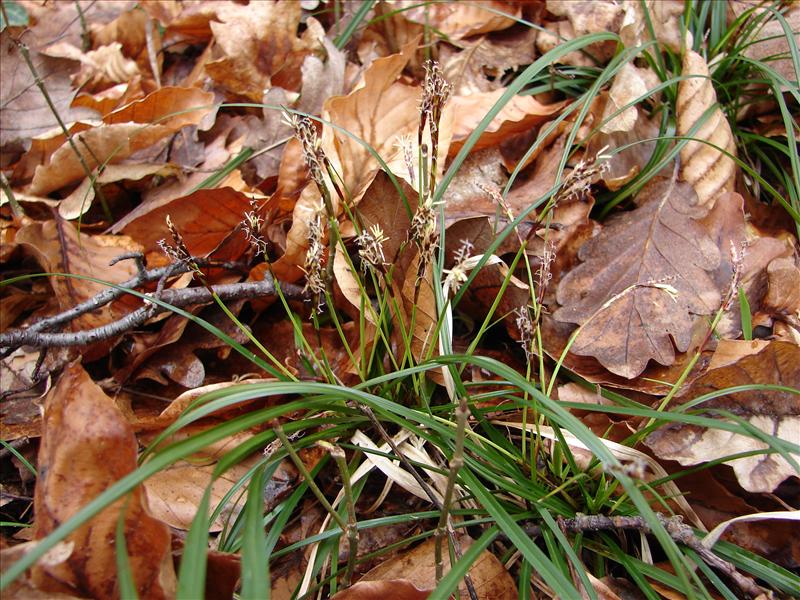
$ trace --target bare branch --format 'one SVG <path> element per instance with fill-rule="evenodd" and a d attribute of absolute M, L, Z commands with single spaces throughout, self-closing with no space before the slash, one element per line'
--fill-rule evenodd
<path fill-rule="evenodd" d="M 739 572 L 734 565 L 719 557 L 703 545 L 690 526 L 686 525 L 680 516 L 676 516 L 668 518 L 658 513 L 656 515 L 674 541 L 693 549 L 706 564 L 724 573 L 740 590 L 747 597 L 756 598 L 764 594 L 764 590 L 751 578 Z M 562 530 L 576 533 L 590 531 L 633 529 L 647 533 L 651 533 L 651 527 L 642 516 L 620 516 L 588 515 L 578 514 L 577 517 L 557 520 Z M 542 530 L 540 526 L 531 524 L 524 527 L 525 532 L 531 537 L 540 537 Z"/>
<path fill-rule="evenodd" d="M 118 257 L 115 261 L 132 258 L 137 261 L 139 271 L 136 276 L 114 288 L 104 290 L 92 298 L 55 316 L 40 321 L 24 329 L 12 330 L 0 334 L 0 348 L 4 348 L 4 353 L 22 346 L 47 347 L 57 347 L 85 345 L 114 337 L 142 324 L 154 316 L 169 309 L 151 302 L 146 302 L 144 306 L 109 324 L 89 330 L 64 333 L 50 333 L 46 330 L 63 325 L 116 299 L 143 284 L 159 280 L 159 289 L 154 297 L 171 306 L 180 307 L 213 302 L 212 291 L 223 301 L 250 299 L 274 295 L 277 291 L 273 280 L 269 275 L 263 280 L 219 285 L 208 288 L 202 287 L 162 290 L 163 283 L 167 278 L 192 270 L 192 266 L 182 263 L 175 263 L 167 266 L 149 270 L 143 270 L 140 255 L 135 253 Z M 296 285 L 282 284 L 281 289 L 287 298 L 303 298 L 302 289 Z M 238 263 L 216 263 L 203 259 L 194 259 L 195 264 L 201 266 L 213 266 L 230 269 L 242 268 Z"/>

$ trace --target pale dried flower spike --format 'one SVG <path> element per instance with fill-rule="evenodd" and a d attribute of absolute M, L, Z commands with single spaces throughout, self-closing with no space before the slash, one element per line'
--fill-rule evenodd
<path fill-rule="evenodd" d="M 377 223 L 363 230 L 360 235 L 356 237 L 356 241 L 359 247 L 359 255 L 361 258 L 361 267 L 364 271 L 368 268 L 383 270 L 386 264 L 383 247 L 383 243 L 388 240 L 381 228 Z"/>

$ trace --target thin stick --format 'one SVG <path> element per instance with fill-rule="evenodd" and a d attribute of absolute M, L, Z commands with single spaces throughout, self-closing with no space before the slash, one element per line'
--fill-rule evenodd
<path fill-rule="evenodd" d="M 348 516 L 347 526 L 345 531 L 348 541 L 348 561 L 342 585 L 346 588 L 350 586 L 355 568 L 358 550 L 359 537 L 355 507 L 355 500 L 352 489 L 349 471 L 344 450 L 341 447 L 322 441 L 318 444 L 326 449 L 334 459 L 340 472 L 343 484 L 344 492 L 344 498 L 347 510 Z"/>
<path fill-rule="evenodd" d="M 97 183 L 93 171 L 89 166 L 81 152 L 79 151 L 71 133 L 66 126 L 54 104 L 30 56 L 29 50 L 26 44 L 18 39 L 13 39 L 34 78 L 35 83 L 42 94 L 50 110 L 56 119 L 70 146 L 76 155 L 83 169 L 85 174 L 91 181 L 96 195 L 100 201 L 106 217 L 110 223 L 113 223 L 113 216 L 100 187 Z M 88 152 L 99 165 L 103 163 L 94 155 L 88 145 L 84 143 Z"/>
<path fill-rule="evenodd" d="M 455 485 L 458 474 L 464 463 L 464 441 L 469 411 L 466 399 L 462 394 L 455 412 L 456 422 L 456 436 L 454 452 L 449 464 L 449 470 L 446 490 L 443 501 L 439 521 L 435 533 L 435 557 L 436 579 L 437 585 L 443 576 L 443 563 L 442 548 L 445 535 L 453 532 L 449 516 L 455 490 Z"/>
<path fill-rule="evenodd" d="M 703 545 L 690 526 L 686 525 L 680 516 L 666 517 L 659 513 L 655 514 L 673 540 L 690 548 L 707 564 L 725 574 L 747 597 L 756 598 L 765 593 L 763 589 L 752 579 L 737 571 L 736 567 L 718 556 Z M 558 519 L 559 524 L 563 530 L 576 533 L 590 531 L 633 529 L 647 533 L 652 533 L 651 527 L 642 516 L 622 516 L 586 515 L 578 514 L 575 518 Z M 525 532 L 532 538 L 539 537 L 542 533 L 542 528 L 538 525 L 531 524 L 524 526 Z"/>

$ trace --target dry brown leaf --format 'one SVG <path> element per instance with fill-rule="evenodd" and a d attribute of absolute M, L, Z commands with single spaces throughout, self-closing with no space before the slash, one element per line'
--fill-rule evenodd
<path fill-rule="evenodd" d="M 156 74 L 152 73 L 153 62 L 160 73 L 164 57 L 161 41 L 160 28 L 152 24 L 148 31 L 147 21 L 151 17 L 139 6 L 123 13 L 113 21 L 104 26 L 94 28 L 92 39 L 95 47 L 117 43 L 121 45 L 124 56 L 134 60 L 137 64 L 140 72 L 150 78 L 154 78 Z M 148 35 L 155 55 L 150 57 L 148 49 Z"/>
<path fill-rule="evenodd" d="M 557 320 L 583 326 L 570 351 L 576 354 L 594 356 L 611 372 L 631 379 L 639 375 L 651 359 L 668 366 L 675 361 L 675 348 L 684 353 L 689 347 L 694 315 L 710 314 L 719 307 L 720 295 L 710 274 L 719 265 L 719 251 L 700 224 L 693 220 L 700 210 L 689 186 L 669 180 L 655 180 L 640 192 L 638 198 L 644 203 L 640 208 L 610 219 L 600 234 L 582 246 L 577 256 L 584 262 L 565 276 L 557 289 L 557 300 L 562 306 L 554 315 Z"/>
<path fill-rule="evenodd" d="M 718 196 L 726 191 L 732 191 L 735 183 L 736 165 L 733 158 L 736 154 L 736 146 L 728 121 L 718 106 L 702 123 L 691 136 L 695 141 L 689 141 L 680 151 L 681 168 L 680 173 L 681 179 L 692 184 L 699 199 L 700 205 L 709 209 L 714 205 Z M 705 60 L 699 54 L 688 50 L 683 58 L 682 79 L 679 84 L 677 103 L 677 132 L 679 136 L 688 136 L 706 111 L 718 102 Z"/>
<path fill-rule="evenodd" d="M 800 269 L 795 258 L 778 258 L 770 262 L 767 268 L 768 288 L 764 301 L 764 307 L 775 315 L 779 315 L 796 326 L 800 325 Z"/>
<path fill-rule="evenodd" d="M 424 600 L 428 598 L 432 589 L 421 590 L 410 581 L 406 579 L 393 579 L 377 581 L 360 581 L 350 587 L 335 594 L 330 600 L 383 600 L 388 597 L 398 600 Z"/>
<path fill-rule="evenodd" d="M 0 90 L 0 148 L 15 142 L 21 142 L 59 127 L 58 121 L 35 83 L 35 79 L 11 38 L 10 30 L 7 28 L 0 33 L 0 68 L 3 74 L 3 84 Z M 70 81 L 70 74 L 79 70 L 80 64 L 73 60 L 47 56 L 30 50 L 31 58 L 40 78 L 47 82 L 47 91 L 61 119 L 66 123 L 83 119 L 89 119 L 98 117 L 97 111 L 83 107 L 70 108 L 75 92 Z"/>
<path fill-rule="evenodd" d="M 131 428 L 110 398 L 94 383 L 79 363 L 73 363 L 63 373 L 58 383 L 45 400 L 43 433 L 39 456 L 39 478 L 35 486 L 36 539 L 45 537 L 108 487 L 137 467 L 137 443 Z M 125 509 L 125 534 L 133 579 L 140 597 L 155 598 L 172 598 L 175 592 L 176 580 L 172 562 L 170 533 L 166 525 L 150 516 L 142 490 L 138 487 L 129 498 L 116 501 L 65 539 L 73 545 L 71 553 L 60 562 L 47 565 L 39 564 L 33 569 L 32 580 L 41 591 L 74 592 L 93 597 L 112 597 L 118 585 L 116 578 L 116 558 L 112 550 L 120 510 Z"/>
<path fill-rule="evenodd" d="M 272 86 L 279 86 L 286 89 L 297 91 L 301 82 L 301 65 L 312 46 L 296 36 L 302 13 L 300 3 L 292 1 L 274 2 L 253 2 L 245 6 L 234 4 L 220 5 L 216 11 L 216 21 L 209 22 L 218 48 L 224 57 L 205 65 L 206 72 L 221 86 L 237 95 L 248 98 L 254 102 L 260 102 L 265 90 Z"/>
<path fill-rule="evenodd" d="M 618 32 L 623 22 L 623 7 L 613 0 L 547 0 L 547 11 L 564 19 L 554 22 L 544 22 L 545 29 L 536 37 L 536 48 L 543 54 L 568 41 L 589 34 L 603 32 Z M 593 66 L 604 63 L 612 57 L 615 51 L 616 43 L 612 41 L 592 44 L 583 52 L 573 51 L 560 58 L 558 62 L 579 66 Z"/>
<path fill-rule="evenodd" d="M 609 134 L 616 132 L 631 132 L 639 118 L 639 111 L 634 103 L 642 102 L 648 95 L 651 89 L 655 88 L 660 82 L 656 74 L 650 68 L 639 68 L 629 62 L 624 64 L 615 77 L 608 94 L 608 101 L 605 106 L 603 117 L 604 124 L 600 127 L 601 132 Z"/>
<path fill-rule="evenodd" d="M 164 177 L 177 174 L 179 168 L 170 164 L 146 164 L 131 164 L 109 165 L 94 179 L 94 183 L 100 185 L 128 180 L 139 180 L 153 175 L 164 176 Z M 71 193 L 58 203 L 58 212 L 61 217 L 68 220 L 76 219 L 90 210 L 96 194 L 92 179 L 86 177 Z"/>
<path fill-rule="evenodd" d="M 653 39 L 647 25 L 651 24 L 657 41 L 677 54 L 681 53 L 683 49 L 692 47 L 693 41 L 691 32 L 687 32 L 683 22 L 685 7 L 683 0 L 645 0 L 645 2 L 635 1 L 624 1 L 624 16 L 622 26 L 619 32 L 623 43 L 629 48 L 641 45 Z"/>
<path fill-rule="evenodd" d="M 95 169 L 103 161 L 113 164 L 118 163 L 135 152 L 147 147 L 187 125 L 200 124 L 206 116 L 215 114 L 216 110 L 213 106 L 213 93 L 193 88 L 162 88 L 142 99 L 111 113 L 104 118 L 106 124 L 73 135 L 76 144 L 90 169 Z M 33 180 L 27 192 L 36 195 L 44 195 L 81 180 L 86 176 L 85 170 L 69 143 L 65 143 L 51 155 L 46 163 L 36 167 Z"/>
<path fill-rule="evenodd" d="M 365 73 L 361 86 L 346 96 L 331 97 L 324 104 L 323 117 L 367 143 L 390 164 L 395 156 L 402 157 L 402 152 L 398 147 L 399 140 L 417 130 L 419 119 L 418 104 L 421 90 L 396 81 L 414 53 L 418 39 L 404 46 L 402 53 L 375 60 Z M 351 202 L 357 202 L 378 171 L 379 163 L 361 143 L 337 129 L 325 125 L 321 138 L 322 147 L 342 181 Z M 303 264 L 309 241 L 309 224 L 319 211 L 321 195 L 312 182 L 301 193 L 293 209 L 292 225 L 287 235 L 285 253 L 273 266 L 277 276 L 283 280 L 295 280 L 303 275 L 298 265 Z M 443 167 L 449 141 L 449 127 L 443 125 L 440 134 L 440 167 Z M 340 210 L 338 198 L 334 192 L 332 202 L 337 215 Z M 405 169 L 391 169 L 396 173 L 404 173 Z"/>
<path fill-rule="evenodd" d="M 114 283 L 120 283 L 136 275 L 136 268 L 132 261 L 123 261 L 109 267 L 109 262 L 121 254 L 133 251 L 140 251 L 141 247 L 126 236 L 91 235 L 84 233 L 80 235 L 74 225 L 65 221 L 36 222 L 26 226 L 17 233 L 16 242 L 30 249 L 44 271 L 51 273 L 71 273 Z M 52 277 L 50 281 L 61 310 L 65 310 L 91 298 L 108 287 L 83 279 L 59 277 Z M 130 309 L 117 301 L 81 316 L 71 322 L 73 330 L 86 329 L 104 325 L 123 316 Z"/>
<path fill-rule="evenodd" d="M 243 461 L 212 481 L 212 476 L 216 468 L 216 464 L 198 465 L 192 462 L 180 461 L 156 473 L 145 482 L 151 515 L 174 528 L 188 531 L 200 505 L 207 488 L 211 487 L 211 506 L 216 507 L 239 480 L 246 475 L 252 463 L 247 466 Z M 215 533 L 222 530 L 227 520 L 236 514 L 231 515 L 231 511 L 239 512 L 243 505 L 243 499 L 240 503 L 230 502 L 226 506 L 225 514 L 220 514 L 210 525 L 208 533 Z"/>
<path fill-rule="evenodd" d="M 502 76 L 509 70 L 515 70 L 520 66 L 532 63 L 536 57 L 534 42 L 537 32 L 535 28 L 526 28 L 511 35 L 504 35 L 502 39 L 494 39 L 487 37 L 481 37 L 475 42 L 464 41 L 459 44 L 463 47 L 453 49 L 445 45 L 441 47 L 439 59 L 441 63 L 444 77 L 453 85 L 454 96 L 466 96 L 473 93 L 492 91 L 501 87 Z"/>
<path fill-rule="evenodd" d="M 59 57 L 72 59 L 80 62 L 81 66 L 80 72 L 73 76 L 73 86 L 89 93 L 99 92 L 111 86 L 132 80 L 139 75 L 139 69 L 136 62 L 123 55 L 121 43 L 116 42 L 109 44 L 88 52 L 84 52 L 78 48 L 69 44 L 61 43 L 55 45 L 50 48 L 50 52 L 57 52 Z"/>
<path fill-rule="evenodd" d="M 484 0 L 465 2 L 436 3 L 432 5 L 421 5 L 411 0 L 395 3 L 404 6 L 415 6 L 410 10 L 406 11 L 406 18 L 433 27 L 451 39 L 457 40 L 474 35 L 507 29 L 516 23 L 516 19 L 521 15 L 520 7 L 517 3 L 494 0 Z"/>
<path fill-rule="evenodd" d="M 404 579 L 421 590 L 432 589 L 436 586 L 435 573 L 434 548 L 435 544 L 433 539 L 429 539 L 420 545 L 381 564 L 369 571 L 360 581 L 384 581 L 398 579 Z M 484 600 L 518 599 L 518 592 L 513 579 L 499 560 L 488 551 L 484 551 L 474 563 L 469 572 L 478 598 Z M 470 546 L 473 541 L 467 536 L 459 537 L 462 553 Z M 444 561 L 445 572 L 449 571 L 449 553 L 445 552 Z M 463 598 L 467 592 L 463 584 L 458 588 Z"/>
<path fill-rule="evenodd" d="M 738 193 L 728 193 L 720 196 L 714 207 L 702 221 L 705 228 L 720 251 L 720 263 L 713 276 L 719 290 L 728 289 L 734 274 L 734 267 L 738 269 L 739 286 L 743 289 L 754 314 L 761 311 L 762 299 L 767 283 L 766 268 L 773 260 L 779 257 L 792 255 L 796 246 L 795 238 L 786 232 L 779 237 L 772 237 L 765 235 L 753 226 L 745 215 L 744 200 Z M 738 302 L 733 302 L 725 312 L 715 331 L 721 338 L 738 338 L 741 331 L 741 310 Z M 744 258 L 735 259 L 737 254 Z"/>
<path fill-rule="evenodd" d="M 724 351 L 729 357 L 719 362 L 722 366 L 710 370 L 702 376 L 680 398 L 687 401 L 702 395 L 735 386 L 753 384 L 776 384 L 800 390 L 800 348 L 794 344 L 778 341 L 769 342 L 766 348 L 755 342 L 722 340 L 717 351 Z M 647 437 L 646 443 L 658 456 L 678 461 L 683 465 L 694 465 L 741 452 L 766 449 L 766 444 L 753 438 L 721 430 L 677 423 L 664 427 Z M 797 395 L 786 392 L 767 390 L 751 390 L 746 392 L 725 395 L 703 403 L 699 409 L 721 409 L 731 412 L 767 434 L 797 444 L 800 430 L 800 403 Z M 760 454 L 729 462 L 740 484 L 746 491 L 771 493 L 783 480 L 798 474 L 781 454 Z M 733 351 L 739 355 L 738 361 L 730 356 Z M 800 460 L 800 456 L 793 454 L 795 461 Z"/>
<path fill-rule="evenodd" d="M 484 130 L 472 150 L 477 150 L 498 144 L 515 133 L 526 131 L 541 124 L 565 107 L 563 102 L 544 105 L 531 96 L 514 96 L 504 106 L 499 113 Z M 486 114 L 497 102 L 506 90 L 502 88 L 491 92 L 477 93 L 466 96 L 453 97 L 448 106 L 459 116 L 456 120 L 449 152 L 452 156 L 458 151 Z"/>
<path fill-rule="evenodd" d="M 228 187 L 217 189 L 201 189 L 189 195 L 174 199 L 160 206 L 151 206 L 149 211 L 133 219 L 124 219 L 117 223 L 113 230 L 130 236 L 143 246 L 146 252 L 154 252 L 159 250 L 158 241 L 165 238 L 172 244 L 169 231 L 166 226 L 166 217 L 170 215 L 173 223 L 182 236 L 190 253 L 194 256 L 206 256 L 212 253 L 228 238 L 232 241 L 225 245 L 223 253 L 214 256 L 222 260 L 236 260 L 249 246 L 242 232 L 238 230 L 244 219 L 244 213 L 251 209 L 250 198 L 245 194 Z"/>
<path fill-rule="evenodd" d="M 747 42 L 742 44 L 743 49 L 742 54 L 749 59 L 766 63 L 766 65 L 788 81 L 788 85 L 780 85 L 782 91 L 787 91 L 797 84 L 797 76 L 791 54 L 788 37 L 781 23 L 776 18 L 768 16 L 765 20 L 761 13 L 767 9 L 769 5 L 764 5 L 740 3 L 731 3 L 731 9 L 737 17 L 747 9 L 754 8 L 751 19 L 760 19 L 760 25 L 754 28 L 753 35 Z M 783 15 L 795 39 L 795 44 L 800 44 L 800 7 L 796 4 L 788 4 Z"/>

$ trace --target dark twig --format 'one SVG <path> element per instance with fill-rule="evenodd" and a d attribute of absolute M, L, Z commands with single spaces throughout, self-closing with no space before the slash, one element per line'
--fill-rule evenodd
<path fill-rule="evenodd" d="M 188 265 L 181 263 L 175 263 L 162 267 L 145 271 L 141 253 L 126 253 L 115 258 L 108 264 L 112 266 L 122 260 L 132 259 L 136 261 L 138 273 L 135 277 L 119 284 L 119 288 L 108 288 L 88 300 L 58 314 L 41 320 L 29 326 L 25 331 L 34 332 L 45 331 L 69 322 L 82 315 L 97 309 L 128 293 L 129 289 L 134 289 L 146 283 L 160 280 L 165 277 L 183 274 L 191 270 Z M 214 266 L 229 270 L 235 270 L 242 268 L 241 264 L 228 262 L 216 263 L 203 259 L 195 259 L 200 266 Z M 0 343 L 0 347 L 5 347 L 5 343 Z"/>
<path fill-rule="evenodd" d="M 764 590 L 751 578 L 741 573 L 730 563 L 721 558 L 704 546 L 691 527 L 685 524 L 680 516 L 666 517 L 657 512 L 656 516 L 674 541 L 690 548 L 697 553 L 705 563 L 723 573 L 748 597 L 755 598 L 764 594 Z M 591 531 L 632 529 L 651 534 L 651 527 L 642 516 L 624 516 L 586 515 L 578 514 L 575 518 L 559 519 L 559 524 L 563 530 L 575 533 Z M 524 527 L 525 532 L 532 538 L 539 537 L 543 531 L 539 525 L 529 524 Z"/>
<path fill-rule="evenodd" d="M 55 316 L 40 321 L 24 329 L 8 331 L 0 334 L 0 348 L 13 349 L 23 346 L 47 347 L 84 345 L 114 337 L 142 324 L 150 318 L 169 309 L 150 302 L 120 319 L 106 325 L 89 330 L 66 333 L 49 333 L 45 331 L 69 322 L 110 302 L 142 284 L 154 281 L 163 282 L 166 278 L 192 270 L 191 265 L 177 263 L 164 267 L 148 270 L 139 269 L 139 274 L 115 288 L 110 288 L 101 292 L 92 298 Z M 212 286 L 211 291 L 204 287 L 162 290 L 158 299 L 165 303 L 177 307 L 213 302 L 212 291 L 223 301 L 249 299 L 273 295 L 276 291 L 272 277 L 263 280 Z M 285 296 L 292 298 L 303 298 L 301 287 L 289 284 L 282 284 L 281 288 Z M 196 264 L 204 266 L 212 265 L 224 268 L 235 269 L 242 266 L 236 263 L 215 263 L 202 259 L 194 259 Z M 116 261 L 126 258 L 133 258 L 138 261 L 142 260 L 136 254 L 118 257 Z"/>

